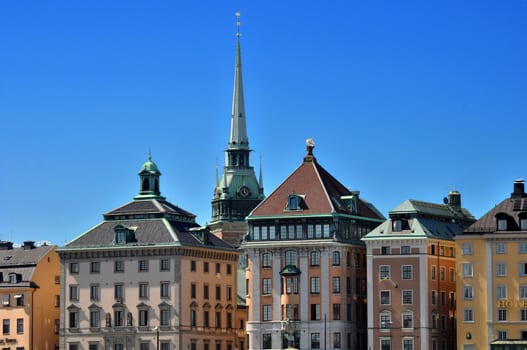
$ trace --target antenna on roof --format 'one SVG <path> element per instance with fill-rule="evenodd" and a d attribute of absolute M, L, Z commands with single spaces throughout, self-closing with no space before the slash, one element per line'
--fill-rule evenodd
<path fill-rule="evenodd" d="M 240 29 L 241 24 L 240 19 L 240 12 L 236 12 L 235 14 L 237 18 L 237 31 L 236 36 L 239 37 L 241 36 Z"/>

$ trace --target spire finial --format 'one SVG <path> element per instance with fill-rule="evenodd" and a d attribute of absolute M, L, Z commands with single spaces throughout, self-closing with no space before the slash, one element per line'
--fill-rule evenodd
<path fill-rule="evenodd" d="M 236 12 L 235 14 L 237 18 L 237 31 L 236 36 L 239 37 L 241 36 L 240 29 L 241 24 L 240 19 L 240 12 Z"/>

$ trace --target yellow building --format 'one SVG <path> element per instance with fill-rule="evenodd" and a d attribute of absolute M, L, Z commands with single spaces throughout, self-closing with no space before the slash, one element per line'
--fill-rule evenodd
<path fill-rule="evenodd" d="M 0 293 L 3 301 L 0 307 L 0 315 L 2 326 L 0 337 L 0 347 L 4 350 L 51 350 L 58 347 L 58 332 L 60 311 L 59 306 L 60 284 L 60 271 L 59 258 L 55 251 L 56 246 L 43 245 L 38 247 L 32 241 L 26 241 L 22 247 L 14 248 L 12 242 L 0 242 Z"/>
<path fill-rule="evenodd" d="M 455 239 L 458 253 L 456 261 L 457 279 L 457 288 L 458 350 L 490 349 L 495 350 L 520 350 L 527 349 L 527 195 L 524 188 L 524 182 L 521 180 L 514 183 L 514 190 L 511 195 L 487 213 Z"/>

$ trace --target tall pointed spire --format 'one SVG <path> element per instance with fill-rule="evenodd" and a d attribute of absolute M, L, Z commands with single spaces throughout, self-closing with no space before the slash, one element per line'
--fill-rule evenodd
<path fill-rule="evenodd" d="M 246 121 L 243 86 L 242 75 L 241 48 L 240 39 L 241 35 L 240 30 L 240 13 L 236 12 L 237 22 L 237 41 L 235 65 L 234 84 L 232 106 L 231 125 L 229 143 L 229 148 L 241 149 L 240 148 L 248 149 L 248 140 L 246 126 Z"/>

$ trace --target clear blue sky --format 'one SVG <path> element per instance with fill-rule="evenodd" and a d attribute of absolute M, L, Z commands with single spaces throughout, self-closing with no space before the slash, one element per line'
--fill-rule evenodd
<path fill-rule="evenodd" d="M 197 215 L 201 225 L 210 219 L 216 160 L 221 164 L 228 139 L 235 54 L 236 10 L 241 12 L 243 74 L 250 146 L 254 149 L 252 162 L 257 172 L 262 158 L 265 190 L 267 195 L 303 161 L 305 138 L 315 138 L 315 154 L 319 162 L 345 185 L 358 191 L 385 214 L 407 198 L 438 202 L 453 188 L 461 191 L 463 205 L 479 217 L 510 194 L 514 178 L 527 177 L 526 145 L 527 81 L 527 4 L 526 0 L 338 1 L 7 1 L 0 2 L 0 157 L 0 240 L 46 240 L 62 245 L 101 221 L 103 213 L 131 200 L 139 188 L 138 172 L 150 150 L 162 173 L 161 191 L 170 201 Z"/>

